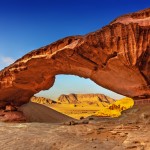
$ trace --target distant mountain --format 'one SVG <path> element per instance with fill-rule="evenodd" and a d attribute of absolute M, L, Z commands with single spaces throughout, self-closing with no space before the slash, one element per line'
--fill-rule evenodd
<path fill-rule="evenodd" d="M 109 104 L 111 104 L 115 102 L 115 100 L 109 97 L 104 95 L 105 94 L 72 94 L 66 95 L 62 94 L 64 95 L 60 95 L 58 99 L 55 101 L 48 98 L 40 97 L 35 97 L 35 96 L 31 98 L 31 101 L 34 102 L 41 104 L 45 104 L 47 105 L 59 103 L 60 104 L 78 104 L 93 105 L 102 106 L 100 105 L 107 106 Z"/>
<path fill-rule="evenodd" d="M 36 97 L 34 96 L 29 100 L 36 103 L 48 105 L 57 103 L 57 102 L 48 98 L 40 97 Z"/>
<path fill-rule="evenodd" d="M 108 104 L 113 104 L 111 103 L 115 102 L 115 100 L 109 97 L 102 94 L 70 94 L 68 95 L 61 95 L 57 100 L 58 103 L 69 104 L 84 104 L 82 103 L 89 105 L 104 105 L 104 106 Z"/>

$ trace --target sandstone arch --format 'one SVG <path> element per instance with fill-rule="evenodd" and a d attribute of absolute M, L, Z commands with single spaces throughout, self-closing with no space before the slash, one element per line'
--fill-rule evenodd
<path fill-rule="evenodd" d="M 3 107 L 8 104 L 15 105 L 19 105 L 29 102 L 30 97 L 42 90 L 49 89 L 53 84 L 55 80 L 55 75 L 60 74 L 71 74 L 80 76 L 85 78 L 89 78 L 98 84 L 117 93 L 132 97 L 135 99 L 142 98 L 146 99 L 150 98 L 150 8 L 145 10 L 130 14 L 119 17 L 108 25 L 97 31 L 83 36 L 74 36 L 68 37 L 29 53 L 11 65 L 0 72 L 0 107 Z"/>

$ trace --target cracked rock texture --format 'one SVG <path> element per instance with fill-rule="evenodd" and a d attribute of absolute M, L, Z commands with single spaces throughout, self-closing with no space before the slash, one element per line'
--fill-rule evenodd
<path fill-rule="evenodd" d="M 55 79 L 55 75 L 60 74 L 68 74 L 77 75 L 85 78 L 89 78 L 99 85 L 118 93 L 127 96 L 132 97 L 135 99 L 150 99 L 150 8 L 137 12 L 119 17 L 108 25 L 97 31 L 83 36 L 73 36 L 62 39 L 51 44 L 33 51 L 27 54 L 18 60 L 13 64 L 4 69 L 0 73 L 0 108 L 4 107 L 7 105 L 12 105 L 19 106 L 29 101 L 32 96 L 42 90 L 46 90 L 53 86 Z"/>

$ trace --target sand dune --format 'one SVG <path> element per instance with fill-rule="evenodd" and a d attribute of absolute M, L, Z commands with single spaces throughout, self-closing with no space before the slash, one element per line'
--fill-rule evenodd
<path fill-rule="evenodd" d="M 22 105 L 19 109 L 19 111 L 22 111 L 25 116 L 27 120 L 27 122 L 43 122 L 56 123 L 60 123 L 72 120 L 74 120 L 74 119 L 58 112 L 50 108 L 43 105 L 37 104 L 38 103 L 29 102 L 29 103 Z"/>

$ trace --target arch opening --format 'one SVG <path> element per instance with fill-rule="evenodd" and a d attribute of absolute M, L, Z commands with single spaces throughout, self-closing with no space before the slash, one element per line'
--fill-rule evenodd
<path fill-rule="evenodd" d="M 67 75 L 63 74 L 61 75 L 57 75 L 55 81 L 54 85 L 49 89 L 47 90 L 40 91 L 40 92 L 35 94 L 35 96 L 41 97 L 50 98 L 54 100 L 57 100 L 58 97 L 63 94 L 68 95 L 72 93 L 77 94 L 103 94 L 112 98 L 118 100 L 124 97 L 124 96 L 107 89 L 104 88 L 98 85 L 93 81 L 88 78 L 88 79 L 83 78 L 75 75 Z"/>
<path fill-rule="evenodd" d="M 129 100 L 124 98 L 124 96 L 111 91 L 104 88 L 98 85 L 93 81 L 89 79 L 82 78 L 78 76 L 72 75 L 57 75 L 55 81 L 54 85 L 48 90 L 44 91 L 42 91 L 34 95 L 31 99 L 32 102 L 37 102 L 35 103 L 43 104 L 53 109 L 70 117 L 77 119 L 82 119 L 93 115 L 104 116 L 117 117 L 121 115 L 121 113 L 122 109 L 126 109 L 129 107 L 127 103 L 129 103 L 129 105 L 133 105 L 128 102 L 128 101 Z M 118 102 L 117 101 L 117 100 L 121 100 L 122 101 Z"/>

